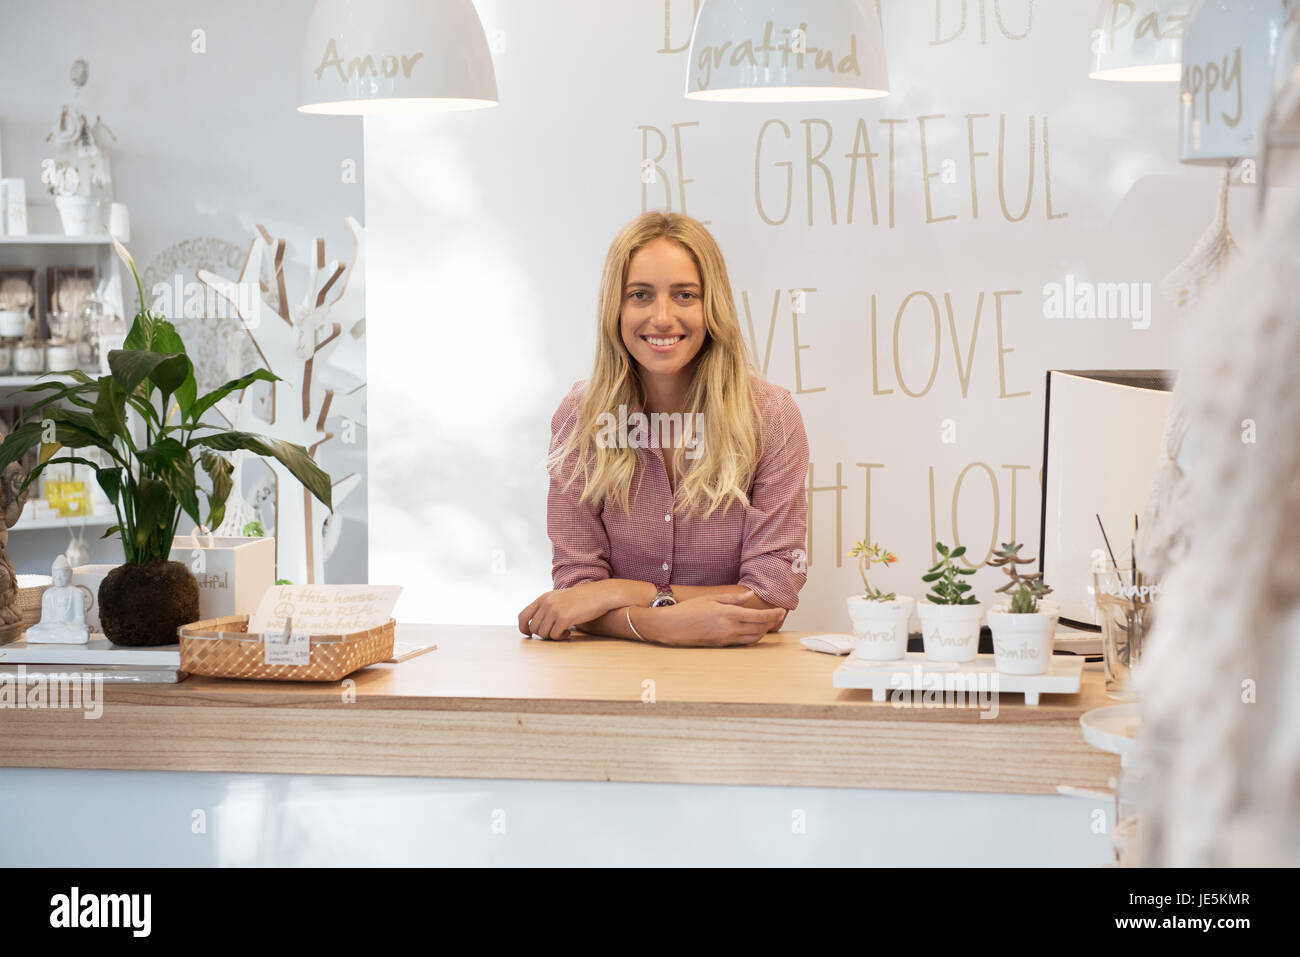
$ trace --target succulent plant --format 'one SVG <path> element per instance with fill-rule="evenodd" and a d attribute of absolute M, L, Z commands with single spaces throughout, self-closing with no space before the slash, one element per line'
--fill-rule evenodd
<path fill-rule="evenodd" d="M 966 553 L 965 546 L 959 546 L 951 550 L 943 543 L 936 542 L 935 547 L 941 558 L 922 578 L 923 582 L 932 583 L 932 589 L 927 598 L 932 604 L 951 605 L 969 605 L 979 603 L 975 596 L 967 594 L 972 586 L 961 580 L 961 576 L 975 575 L 976 568 L 960 568 L 953 561 Z"/>
<path fill-rule="evenodd" d="M 860 541 L 856 543 L 847 555 L 859 558 L 859 568 L 865 589 L 865 599 L 873 601 L 892 601 L 896 596 L 894 592 L 885 593 L 881 590 L 872 588 L 867 579 L 867 572 L 871 564 L 877 563 L 885 565 L 895 564 L 899 560 L 895 554 L 877 544 L 868 545 Z"/>
<path fill-rule="evenodd" d="M 1052 588 L 1043 583 L 1041 572 L 1028 576 L 1020 575 L 1017 565 L 1032 564 L 1035 559 L 1018 557 L 1018 553 L 1022 545 L 1014 542 L 1002 543 L 988 562 L 989 566 L 1001 567 L 1011 580 L 995 591 L 999 593 L 1011 593 L 1010 612 L 1016 614 L 1031 614 L 1038 611 L 1038 600 L 1052 592 Z"/>

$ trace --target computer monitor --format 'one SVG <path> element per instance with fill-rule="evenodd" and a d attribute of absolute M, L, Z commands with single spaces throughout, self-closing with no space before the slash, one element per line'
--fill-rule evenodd
<path fill-rule="evenodd" d="M 1143 514 L 1159 461 L 1174 375 L 1166 370 L 1048 370 L 1046 377 L 1045 417 L 1039 567 L 1053 591 L 1050 598 L 1059 603 L 1061 623 L 1092 630 L 1098 627 L 1092 584 L 1093 550 L 1106 548 L 1097 520 L 1099 514 L 1118 560 L 1129 558 L 1134 516 Z"/>

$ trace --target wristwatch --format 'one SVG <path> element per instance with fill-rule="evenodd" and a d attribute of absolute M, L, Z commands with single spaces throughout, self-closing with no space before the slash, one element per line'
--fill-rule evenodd
<path fill-rule="evenodd" d="M 662 607 L 676 604 L 677 602 L 672 592 L 670 585 L 666 585 L 659 589 L 653 601 L 651 602 L 650 607 Z"/>

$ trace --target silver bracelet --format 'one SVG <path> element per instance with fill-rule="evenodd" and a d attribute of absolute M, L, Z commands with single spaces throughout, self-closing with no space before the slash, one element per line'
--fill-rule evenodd
<path fill-rule="evenodd" d="M 627 621 L 629 626 L 638 639 L 644 642 L 646 640 L 637 631 L 632 623 L 630 616 L 630 610 L 632 606 L 628 606 L 626 612 Z"/>

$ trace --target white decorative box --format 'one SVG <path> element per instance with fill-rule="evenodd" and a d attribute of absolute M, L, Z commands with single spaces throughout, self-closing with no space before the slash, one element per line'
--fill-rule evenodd
<path fill-rule="evenodd" d="M 201 620 L 237 615 L 253 615 L 263 595 L 275 585 L 275 538 L 216 537 L 201 535 L 195 536 L 176 536 L 170 556 L 171 560 L 184 564 L 194 575 L 199 584 Z"/>
<path fill-rule="evenodd" d="M 90 590 L 91 596 L 86 602 L 85 620 L 92 634 L 102 633 L 99 611 L 98 592 L 103 579 L 117 565 L 109 564 L 88 564 L 72 568 L 71 584 L 76 585 L 83 585 Z"/>

